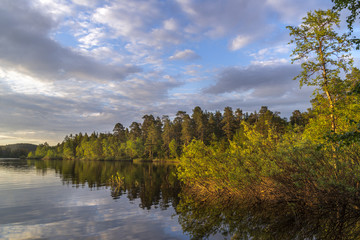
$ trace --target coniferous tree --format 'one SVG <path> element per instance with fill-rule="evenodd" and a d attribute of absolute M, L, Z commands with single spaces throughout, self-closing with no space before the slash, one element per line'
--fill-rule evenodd
<path fill-rule="evenodd" d="M 116 125 L 115 125 L 113 130 L 114 134 L 120 142 L 125 142 L 126 140 L 126 132 L 124 126 L 120 123 L 116 123 Z"/>
<path fill-rule="evenodd" d="M 176 116 L 173 122 L 173 128 L 174 138 L 179 146 L 183 145 L 182 144 L 181 136 L 182 134 L 182 125 L 184 117 L 186 114 L 186 112 L 184 111 L 178 111 L 176 114 Z"/>
<path fill-rule="evenodd" d="M 174 137 L 173 130 L 172 122 L 171 121 L 167 115 L 166 115 L 162 117 L 163 126 L 162 139 L 163 143 L 162 147 L 163 153 L 168 159 L 170 156 L 170 151 L 169 146 Z"/>
<path fill-rule="evenodd" d="M 198 106 L 196 106 L 193 110 L 192 118 L 194 122 L 195 138 L 201 140 L 201 141 L 205 141 L 207 133 L 206 134 L 207 127 L 206 129 L 207 123 L 206 115 L 203 113 L 202 109 Z"/>
<path fill-rule="evenodd" d="M 142 137 L 144 142 L 146 141 L 150 127 L 154 124 L 155 120 L 154 116 L 152 115 L 145 115 L 141 118 L 143 118 L 142 129 L 141 127 L 142 133 Z"/>
<path fill-rule="evenodd" d="M 236 128 L 240 128 L 242 120 L 243 120 L 243 111 L 241 109 L 237 108 L 235 112 L 235 116 Z"/>
<path fill-rule="evenodd" d="M 194 131 L 193 122 L 189 115 L 187 114 L 185 114 L 183 118 L 182 124 L 181 137 L 182 143 L 186 145 L 190 143 L 194 136 Z"/>
<path fill-rule="evenodd" d="M 235 132 L 235 118 L 231 107 L 225 107 L 222 122 L 223 126 L 222 128 L 228 140 L 231 140 Z"/>
<path fill-rule="evenodd" d="M 135 141 L 136 139 L 141 137 L 142 135 L 141 126 L 142 125 L 136 122 L 132 122 L 131 126 L 130 124 L 130 129 L 129 136 L 131 140 Z"/>

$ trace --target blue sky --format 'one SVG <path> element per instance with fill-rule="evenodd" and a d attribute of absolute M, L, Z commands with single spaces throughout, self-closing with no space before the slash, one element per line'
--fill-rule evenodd
<path fill-rule="evenodd" d="M 227 106 L 252 112 L 264 105 L 288 118 L 294 109 L 307 110 L 312 89 L 304 88 L 300 90 L 297 82 L 291 79 L 299 73 L 299 66 L 290 63 L 292 46 L 288 45 L 289 35 L 285 27 L 289 25 L 298 25 L 309 10 L 332 8 L 331 0 L 131 0 L 104 0 L 1 0 L 0 5 L 0 112 L 0 144 L 23 142 L 55 144 L 62 141 L 66 134 L 82 132 L 110 132 L 117 121 L 128 127 L 132 121 L 142 122 L 141 117 L 146 114 L 174 116 L 179 109 L 190 113 L 196 105 L 207 111 L 223 110 Z"/>

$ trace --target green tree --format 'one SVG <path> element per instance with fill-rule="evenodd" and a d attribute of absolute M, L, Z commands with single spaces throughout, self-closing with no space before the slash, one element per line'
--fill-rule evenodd
<path fill-rule="evenodd" d="M 350 13 L 351 14 L 347 16 L 348 29 L 352 32 L 353 32 L 353 25 L 356 19 L 360 14 L 360 1 L 356 0 L 332 0 L 332 1 L 334 4 L 333 10 L 340 10 L 347 9 Z M 357 49 L 360 49 L 360 39 L 353 37 L 355 38 L 351 40 L 357 45 Z"/>
<path fill-rule="evenodd" d="M 63 157 L 66 159 L 71 159 L 75 158 L 76 154 L 76 147 L 72 138 L 72 135 L 69 136 L 71 137 L 66 136 L 63 143 Z"/>
<path fill-rule="evenodd" d="M 255 124 L 254 124 L 257 131 L 262 134 L 266 136 L 269 130 L 269 128 L 273 128 L 277 133 L 284 133 L 284 129 L 286 125 L 286 121 L 279 116 L 280 113 L 278 112 L 273 113 L 273 112 L 269 110 L 267 106 L 262 106 L 259 112 L 257 120 Z"/>
<path fill-rule="evenodd" d="M 202 110 L 199 106 L 196 106 L 193 110 L 192 118 L 194 122 L 195 133 L 195 137 L 198 139 L 202 140 L 200 141 L 205 141 L 207 134 L 206 129 L 207 131 L 207 120 L 206 116 Z"/>
<path fill-rule="evenodd" d="M 161 151 L 161 142 L 162 144 L 161 135 L 161 126 L 157 125 L 157 123 L 155 120 L 150 127 L 148 129 L 147 136 L 145 144 L 145 151 L 147 152 L 150 159 L 153 159 L 154 156 L 159 156 Z"/>
<path fill-rule="evenodd" d="M 132 124 L 130 126 L 130 131 L 129 136 L 130 134 L 130 139 L 134 141 L 138 138 L 141 137 L 142 133 L 141 128 L 141 124 L 136 122 L 132 122 Z"/>
<path fill-rule="evenodd" d="M 231 140 L 235 132 L 235 128 L 236 124 L 235 118 L 231 107 L 225 107 L 222 122 L 223 126 L 222 128 L 228 140 Z"/>
<path fill-rule="evenodd" d="M 142 136 L 145 143 L 148 136 L 148 133 L 151 126 L 155 123 L 155 119 L 153 115 L 145 115 L 141 118 L 145 119 L 143 121 L 141 131 L 142 129 Z"/>
<path fill-rule="evenodd" d="M 50 147 L 48 143 L 46 142 L 43 144 L 39 144 L 36 149 L 35 152 L 35 157 L 37 158 L 41 158 L 45 157 Z"/>
<path fill-rule="evenodd" d="M 172 139 L 169 145 L 169 150 L 171 159 L 172 158 L 178 158 L 179 156 L 179 147 L 176 141 L 174 140 L 176 139 Z"/>
<path fill-rule="evenodd" d="M 304 127 L 305 126 L 307 122 L 306 113 L 300 113 L 302 112 L 298 110 L 294 110 L 292 113 L 292 115 L 290 117 L 290 123 L 291 125 L 295 125 Z"/>
<path fill-rule="evenodd" d="M 237 108 L 235 111 L 235 118 L 236 124 L 236 128 L 240 128 L 242 120 L 243 120 L 243 111 L 241 109 Z"/>
<path fill-rule="evenodd" d="M 162 117 L 163 126 L 163 130 L 162 135 L 161 133 L 163 143 L 162 148 L 162 150 L 164 154 L 168 159 L 170 155 L 169 145 L 173 138 L 173 130 L 171 121 L 167 115 L 166 115 Z"/>
<path fill-rule="evenodd" d="M 216 111 L 214 115 L 214 113 L 210 113 L 209 118 L 208 124 L 210 129 L 211 137 L 215 136 L 216 139 L 220 139 L 224 136 L 223 125 L 223 121 L 222 123 L 223 117 L 220 111 Z M 213 138 L 212 140 L 214 140 Z"/>
<path fill-rule="evenodd" d="M 181 141 L 182 129 L 182 125 L 184 118 L 186 114 L 186 112 L 184 111 L 178 111 L 176 114 L 176 116 L 173 122 L 173 126 L 172 126 L 174 134 L 174 138 L 178 144 L 178 145 L 182 145 Z"/>
<path fill-rule="evenodd" d="M 193 122 L 189 115 L 187 114 L 185 114 L 182 122 L 181 139 L 183 143 L 184 144 L 186 145 L 190 143 L 194 136 L 194 133 Z"/>
<path fill-rule="evenodd" d="M 124 127 L 121 123 L 116 123 L 116 125 L 115 125 L 113 130 L 114 134 L 119 140 L 121 142 L 125 142 L 126 140 L 125 128 Z"/>
<path fill-rule="evenodd" d="M 325 114 L 329 117 L 331 124 L 331 129 L 334 133 L 337 131 L 336 112 L 336 108 L 337 102 L 343 93 L 343 82 L 340 78 L 341 73 L 347 72 L 351 66 L 352 62 L 350 58 L 349 52 L 351 48 L 351 44 L 348 40 L 348 35 L 346 34 L 339 36 L 334 30 L 335 26 L 339 27 L 339 14 L 330 10 L 325 11 L 319 10 L 314 12 L 310 12 L 303 18 L 303 22 L 301 26 L 297 27 L 287 26 L 293 39 L 289 43 L 295 43 L 296 47 L 293 51 L 292 55 L 293 57 L 292 62 L 301 61 L 302 72 L 293 79 L 300 79 L 300 87 L 304 85 L 312 86 L 316 87 L 314 93 Z"/>

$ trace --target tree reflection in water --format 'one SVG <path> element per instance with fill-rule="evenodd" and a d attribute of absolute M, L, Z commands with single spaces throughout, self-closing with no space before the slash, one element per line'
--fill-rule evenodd
<path fill-rule="evenodd" d="M 219 200 L 203 201 L 196 200 L 192 195 L 183 191 L 181 194 L 181 199 L 177 209 L 179 216 L 179 221 L 184 231 L 190 234 L 193 239 L 199 239 L 208 238 L 215 234 L 222 234 L 223 238 L 236 239 L 290 239 L 352 239 L 360 239 L 360 212 L 359 208 L 347 200 L 339 198 L 318 206 L 306 206 L 300 203 L 247 203 L 243 201 L 236 203 L 233 201 L 225 203 Z"/>
<path fill-rule="evenodd" d="M 176 165 L 167 164 L 139 163 L 112 161 L 84 161 L 62 160 L 28 160 L 28 165 L 34 165 L 40 173 L 45 174 L 48 169 L 54 169 L 57 174 L 59 174 L 64 184 L 71 184 L 77 187 L 88 185 L 91 188 L 110 187 L 109 179 L 114 175 L 118 174 L 124 178 L 124 183 L 118 188 L 111 188 L 111 196 L 115 199 L 119 199 L 122 195 L 126 195 L 130 201 L 140 198 L 140 208 L 150 209 L 153 206 L 165 209 L 172 204 L 175 208 L 179 200 L 180 184 L 176 177 L 175 173 Z"/>
<path fill-rule="evenodd" d="M 348 196 L 340 196 L 329 199 L 322 199 L 322 204 L 315 204 L 311 206 L 300 203 L 252 203 L 241 201 L 227 201 L 223 199 L 197 200 L 194 194 L 182 188 L 175 175 L 176 165 L 122 162 L 54 160 L 35 161 L 29 160 L 26 164 L 36 167 L 40 174 L 46 174 L 48 169 L 53 169 L 61 178 L 64 184 L 71 184 L 76 187 L 87 185 L 91 188 L 97 188 L 110 187 L 108 180 L 117 173 L 124 178 L 124 183 L 118 188 L 111 188 L 111 195 L 115 200 L 125 195 L 131 201 L 135 199 L 140 199 L 140 207 L 146 209 L 153 207 L 165 209 L 172 205 L 179 216 L 179 221 L 184 232 L 190 235 L 192 239 L 210 238 L 216 234 L 221 234 L 224 238 L 233 239 L 321 239 L 360 239 L 360 203 Z"/>

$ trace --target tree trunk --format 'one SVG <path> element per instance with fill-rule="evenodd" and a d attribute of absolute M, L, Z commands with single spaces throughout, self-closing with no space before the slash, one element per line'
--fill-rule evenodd
<path fill-rule="evenodd" d="M 334 102 L 328 89 L 328 78 L 326 70 L 326 66 L 324 56 L 324 54 L 322 50 L 322 42 L 319 38 L 319 51 L 321 60 L 322 72 L 323 77 L 324 81 L 323 85 L 323 89 L 327 97 L 329 103 L 330 111 L 331 126 L 331 130 L 335 133 L 336 133 L 336 125 L 334 113 Z"/>

